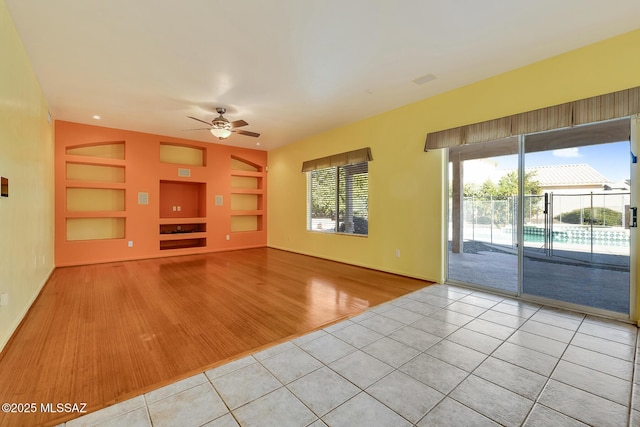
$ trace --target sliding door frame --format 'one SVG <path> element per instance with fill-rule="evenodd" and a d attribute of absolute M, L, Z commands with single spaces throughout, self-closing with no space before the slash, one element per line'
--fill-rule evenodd
<path fill-rule="evenodd" d="M 638 228 L 630 228 L 629 293 L 629 304 L 628 313 L 621 313 L 532 295 L 523 293 L 524 268 L 524 196 L 525 140 L 528 135 L 520 134 L 518 138 L 518 182 L 517 237 L 517 293 L 513 293 L 486 286 L 449 280 L 449 255 L 448 244 L 449 234 L 448 229 L 451 212 L 450 199 L 448 195 L 450 182 L 449 175 L 449 150 L 446 150 L 445 157 L 446 166 L 445 185 L 446 198 L 445 221 L 447 228 L 444 234 L 443 245 L 445 256 L 445 282 L 462 285 L 514 297 L 521 300 L 612 318 L 629 321 L 639 324 L 638 314 L 639 296 L 637 286 L 637 272 L 639 259 L 637 251 Z M 638 147 L 640 120 L 640 114 L 630 115 L 630 150 L 633 155 L 639 156 Z M 630 171 L 631 187 L 630 206 L 634 207 L 638 206 L 638 172 L 637 163 L 631 163 Z"/>

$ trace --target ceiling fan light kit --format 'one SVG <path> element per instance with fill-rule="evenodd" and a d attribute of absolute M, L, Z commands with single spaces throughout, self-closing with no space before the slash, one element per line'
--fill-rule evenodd
<path fill-rule="evenodd" d="M 239 130 L 234 129 L 236 128 L 248 125 L 247 121 L 239 120 L 230 123 L 223 115 L 227 109 L 219 107 L 215 109 L 218 113 L 220 115 L 210 123 L 200 119 L 191 116 L 187 116 L 192 119 L 206 124 L 210 126 L 210 128 L 206 128 L 201 130 L 208 130 L 217 138 L 221 140 L 228 138 L 233 133 L 254 137 L 260 136 L 260 134 L 255 132 Z"/>
<path fill-rule="evenodd" d="M 219 139 L 224 139 L 228 138 L 231 134 L 231 132 L 229 129 L 213 127 L 210 131 L 213 135 Z"/>

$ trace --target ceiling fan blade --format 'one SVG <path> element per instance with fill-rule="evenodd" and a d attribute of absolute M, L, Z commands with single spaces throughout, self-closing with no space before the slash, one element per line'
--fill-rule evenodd
<path fill-rule="evenodd" d="M 236 121 L 230 123 L 230 124 L 232 128 L 236 128 L 246 126 L 249 124 L 246 121 L 242 120 L 238 120 Z"/>
<path fill-rule="evenodd" d="M 189 131 L 206 130 L 211 130 L 211 128 L 209 127 L 207 128 L 200 128 L 188 129 L 184 129 L 180 131 Z"/>
<path fill-rule="evenodd" d="M 241 130 L 231 130 L 234 132 L 242 135 L 254 137 L 258 137 L 261 135 L 258 133 L 249 131 Z"/>
<path fill-rule="evenodd" d="M 192 119 L 206 124 L 210 126 L 213 124 L 210 123 L 205 121 L 191 116 L 187 116 L 187 117 Z"/>

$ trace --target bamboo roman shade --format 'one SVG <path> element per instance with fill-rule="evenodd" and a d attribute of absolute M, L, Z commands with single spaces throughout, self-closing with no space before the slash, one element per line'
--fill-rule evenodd
<path fill-rule="evenodd" d="M 426 134 L 425 151 L 435 149 L 495 140 L 512 136 L 539 132 L 624 117 L 640 113 L 640 86 L 612 93 L 531 111 L 501 118 Z"/>
<path fill-rule="evenodd" d="M 302 168 L 302 172 L 308 172 L 321 169 L 365 162 L 373 160 L 370 147 L 364 148 L 347 152 L 324 157 L 303 162 Z"/>

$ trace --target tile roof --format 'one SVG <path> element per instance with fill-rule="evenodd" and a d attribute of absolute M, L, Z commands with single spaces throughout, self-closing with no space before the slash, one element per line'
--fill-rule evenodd
<path fill-rule="evenodd" d="M 569 164 L 567 165 L 537 166 L 539 167 L 524 168 L 526 172 L 536 171 L 535 178 L 543 186 L 569 185 L 603 184 L 611 182 L 607 178 L 588 164 Z"/>

